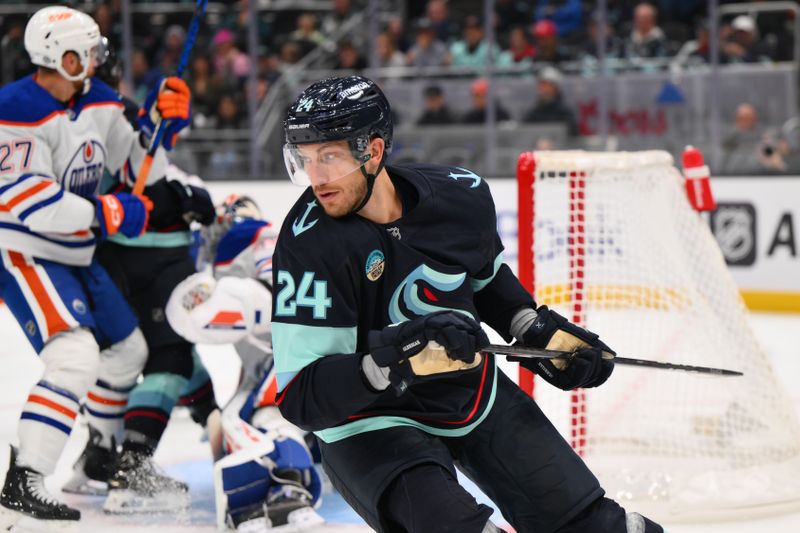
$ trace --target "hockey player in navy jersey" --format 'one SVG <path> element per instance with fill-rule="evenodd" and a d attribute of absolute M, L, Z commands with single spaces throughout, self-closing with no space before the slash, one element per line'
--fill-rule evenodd
<path fill-rule="evenodd" d="M 246 196 L 231 195 L 220 207 L 216 222 L 205 229 L 201 258 L 208 266 L 179 284 L 173 292 L 166 309 L 170 324 L 188 340 L 210 344 L 233 344 L 242 362 L 241 379 L 236 392 L 222 411 L 222 435 L 226 456 L 216 462 L 214 480 L 217 508 L 217 523 L 221 530 L 225 526 L 252 533 L 266 533 L 270 531 L 301 531 L 319 525 L 323 520 L 312 508 L 320 499 L 321 484 L 305 441 L 305 433 L 282 417 L 275 403 L 276 384 L 272 354 L 270 325 L 272 261 L 276 232 L 262 217 L 255 203 Z"/>
<path fill-rule="evenodd" d="M 487 323 L 509 341 L 515 339 L 528 346 L 576 350 L 570 366 L 558 368 L 548 361 L 529 368 L 561 389 L 600 386 L 612 373 L 613 363 L 601 356 L 610 349 L 594 334 L 580 328 L 543 306 L 538 307 L 502 260 L 503 246 L 497 233 L 493 199 L 485 180 L 467 169 L 429 164 L 385 165 L 392 142 L 391 108 L 373 81 L 359 76 L 323 80 L 308 87 L 290 107 L 285 123 L 284 159 L 293 182 L 309 186 L 285 218 L 273 260 L 274 291 L 273 341 L 280 411 L 293 423 L 318 435 L 323 465 L 335 487 L 373 529 L 383 532 L 498 532 L 489 519 L 493 510 L 480 504 L 456 481 L 456 466 L 490 497 L 517 532 L 661 533 L 662 527 L 604 497 L 602 486 L 528 395 L 496 368 L 494 354 L 481 352 L 489 342 L 479 323 Z"/>
<path fill-rule="evenodd" d="M 133 130 L 123 115 L 123 107 L 115 91 L 92 78 L 101 38 L 97 24 L 89 16 L 67 7 L 55 6 L 37 10 L 26 26 L 24 43 L 38 72 L 0 89 L 0 293 L 44 364 L 44 372 L 25 403 L 18 428 L 19 450 L 13 449 L 0 500 L 0 525 L 7 529 L 13 525 L 52 528 L 74 525 L 81 513 L 57 501 L 45 488 L 44 477 L 52 473 L 74 423 L 80 398 L 86 396 L 107 407 L 122 410 L 146 358 L 146 346 L 133 313 L 102 267 L 92 259 L 96 242 L 118 233 L 134 238 L 145 229 L 151 204 L 147 198 L 122 193 L 98 195 L 98 186 L 104 170 L 126 169 L 125 179 L 131 179 L 146 155 L 148 139 Z M 189 121 L 189 90 L 180 80 L 167 80 L 165 90 L 152 94 L 152 113 L 169 121 L 165 144 Z M 165 160 L 161 147 L 154 158 L 151 176 L 162 177 Z M 49 527 L 41 521 L 54 521 Z"/>

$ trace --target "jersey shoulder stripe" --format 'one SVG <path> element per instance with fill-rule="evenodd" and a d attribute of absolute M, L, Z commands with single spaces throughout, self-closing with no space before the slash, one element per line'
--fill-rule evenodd
<path fill-rule="evenodd" d="M 6 86 L 0 90 L 0 126 L 37 126 L 65 112 L 64 106 L 50 95 L 46 90 L 36 83 L 31 75 Z"/>

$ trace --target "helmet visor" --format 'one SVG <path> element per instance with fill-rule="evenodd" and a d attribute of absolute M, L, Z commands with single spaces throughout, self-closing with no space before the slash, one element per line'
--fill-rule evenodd
<path fill-rule="evenodd" d="M 104 64 L 107 60 L 109 56 L 108 39 L 102 36 L 97 45 L 90 50 L 90 56 L 94 61 L 95 68 Z"/>
<path fill-rule="evenodd" d="M 329 143 L 301 144 L 286 143 L 283 149 L 284 160 L 287 171 L 293 183 L 303 186 L 316 186 L 334 182 L 360 169 L 370 158 L 370 154 L 353 154 L 346 142 L 331 142 Z"/>

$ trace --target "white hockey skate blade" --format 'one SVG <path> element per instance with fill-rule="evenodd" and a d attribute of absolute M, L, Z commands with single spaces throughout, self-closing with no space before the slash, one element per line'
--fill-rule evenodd
<path fill-rule="evenodd" d="M 108 514 L 136 514 L 183 511 L 189 508 L 191 504 L 191 499 L 189 493 L 167 492 L 156 493 L 152 496 L 143 496 L 133 491 L 125 489 L 110 490 L 103 506 L 103 511 Z"/>
<path fill-rule="evenodd" d="M 270 533 L 273 531 L 270 527 L 270 523 L 266 516 L 262 515 L 246 521 L 239 524 L 236 528 L 236 533 Z"/>
<path fill-rule="evenodd" d="M 14 533 L 39 532 L 78 533 L 80 530 L 78 521 L 68 520 L 39 520 L 19 512 L 0 506 L 0 531 L 6 531 Z"/>
<path fill-rule="evenodd" d="M 288 521 L 285 525 L 274 527 L 268 530 L 272 533 L 294 533 L 308 530 L 310 528 L 324 524 L 325 522 L 324 518 L 317 513 L 312 507 L 304 507 L 293 511 L 287 517 Z"/>
<path fill-rule="evenodd" d="M 91 479 L 82 472 L 74 472 L 72 476 L 63 486 L 61 490 L 66 493 L 88 496 L 106 496 L 108 493 L 108 486 L 106 482 Z"/>

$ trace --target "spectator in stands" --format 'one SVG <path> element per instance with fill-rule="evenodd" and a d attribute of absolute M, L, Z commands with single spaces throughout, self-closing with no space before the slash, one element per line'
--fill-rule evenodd
<path fill-rule="evenodd" d="M 535 19 L 539 21 L 546 20 L 552 21 L 556 26 L 558 35 L 563 37 L 583 28 L 583 6 L 581 0 L 538 0 L 535 12 Z"/>
<path fill-rule="evenodd" d="M 413 44 L 405 27 L 403 18 L 398 15 L 391 15 L 387 22 L 386 31 L 391 37 L 397 48 L 402 54 L 407 54 Z"/>
<path fill-rule="evenodd" d="M 346 38 L 339 42 L 337 52 L 337 62 L 334 67 L 335 69 L 339 70 L 360 71 L 366 68 L 367 66 L 366 62 L 350 39 Z"/>
<path fill-rule="evenodd" d="M 133 84 L 132 93 L 131 97 L 138 103 L 142 105 L 149 91 L 158 82 L 161 77 L 161 73 L 156 69 L 151 69 L 146 55 L 143 50 L 136 48 L 132 52 L 131 69 L 131 73 Z"/>
<path fill-rule="evenodd" d="M 248 75 L 251 67 L 250 58 L 235 46 L 233 33 L 227 29 L 220 29 L 215 35 L 213 39 L 214 53 L 213 57 L 214 75 L 228 84 L 232 82 L 242 82 Z"/>
<path fill-rule="evenodd" d="M 683 44 L 674 57 L 675 64 L 682 65 L 702 65 L 710 62 L 710 46 L 708 22 L 704 20 L 697 24 L 695 28 L 695 38 L 687 41 Z M 721 53 L 721 61 L 725 60 Z"/>
<path fill-rule="evenodd" d="M 657 58 L 667 56 L 667 39 L 663 31 L 658 25 L 658 18 L 657 9 L 650 3 L 641 3 L 634 9 L 633 30 L 626 46 L 626 57 L 630 59 L 641 58 Z"/>
<path fill-rule="evenodd" d="M 245 127 L 244 120 L 244 116 L 235 97 L 228 94 L 223 94 L 219 100 L 214 120 L 214 127 L 218 129 L 235 129 Z"/>
<path fill-rule="evenodd" d="M 360 32 L 353 26 L 359 24 L 355 21 L 359 15 L 359 11 L 353 4 L 352 0 L 333 0 L 332 5 L 332 10 L 323 15 L 320 24 L 320 32 L 328 39 L 343 39 L 345 35 L 359 52 L 365 50 L 365 39 L 367 32 Z M 350 28 L 350 31 L 345 31 L 345 28 Z"/>
<path fill-rule="evenodd" d="M 536 52 L 534 47 L 528 38 L 527 32 L 523 26 L 516 26 L 511 29 L 509 36 L 509 45 L 508 50 L 503 51 L 500 55 L 499 64 L 513 66 L 517 66 L 530 65 L 534 58 Z"/>
<path fill-rule="evenodd" d="M 121 50 L 121 39 L 122 29 L 120 24 L 114 20 L 114 14 L 110 5 L 103 3 L 98 3 L 93 14 L 93 18 L 98 25 L 101 35 L 105 36 L 110 41 L 112 46 L 117 50 Z"/>
<path fill-rule="evenodd" d="M 181 26 L 176 24 L 168 27 L 164 35 L 163 46 L 158 50 L 156 62 L 162 71 L 169 73 L 175 72 L 180 60 L 186 38 L 186 30 Z"/>
<path fill-rule="evenodd" d="M 461 33 L 458 23 L 450 16 L 446 0 L 428 0 L 426 8 L 426 15 L 431 24 L 437 39 L 447 44 L 452 42 L 459 37 Z"/>
<path fill-rule="evenodd" d="M 377 36 L 375 45 L 377 60 L 377 65 L 379 68 L 400 67 L 405 66 L 405 56 L 397 49 L 396 44 L 392 36 L 388 31 L 384 31 Z"/>
<path fill-rule="evenodd" d="M 240 0 L 230 4 L 227 15 L 220 25 L 220 28 L 226 28 L 232 31 L 237 38 L 237 44 L 241 46 L 245 46 L 251 18 L 250 4 L 250 0 Z M 262 44 L 263 45 L 273 44 L 270 41 L 273 34 L 271 21 L 267 16 L 267 12 L 257 10 L 254 15 L 257 19 L 257 33 Z"/>
<path fill-rule="evenodd" d="M 455 123 L 455 119 L 446 104 L 443 92 L 440 86 L 436 85 L 432 85 L 425 88 L 424 93 L 424 112 L 416 123 L 419 125 L 443 125 Z"/>
<path fill-rule="evenodd" d="M 583 44 L 583 59 L 595 59 L 599 57 L 597 42 L 598 34 L 602 26 L 605 26 L 606 44 L 606 57 L 611 58 L 619 58 L 623 56 L 624 44 L 622 40 L 615 34 L 614 27 L 605 20 L 600 19 L 599 13 L 595 12 L 589 19 L 588 30 L 588 34 Z"/>
<path fill-rule="evenodd" d="M 202 128 L 209 125 L 209 120 L 216 111 L 219 97 L 219 91 L 217 85 L 212 77 L 210 61 L 206 55 L 202 54 L 195 54 L 192 59 L 188 83 L 192 92 L 193 125 L 197 127 Z"/>
<path fill-rule="evenodd" d="M 419 19 L 416 24 L 416 39 L 415 43 L 409 50 L 407 56 L 407 63 L 409 66 L 424 67 L 430 67 L 441 66 L 450 64 L 451 59 L 447 46 L 441 41 L 437 39 L 434 31 L 428 19 Z"/>
<path fill-rule="evenodd" d="M 452 65 L 459 67 L 470 67 L 481 68 L 485 66 L 489 47 L 484 37 L 484 33 L 482 24 L 479 18 L 475 16 L 467 16 L 464 22 L 463 38 L 453 43 L 450 48 L 450 52 L 452 59 Z"/>
<path fill-rule="evenodd" d="M 572 59 L 571 53 L 560 44 L 558 38 L 557 27 L 552 21 L 546 20 L 541 20 L 534 25 L 533 30 L 536 51 L 535 60 L 557 64 L 564 61 L 568 61 Z"/>
<path fill-rule="evenodd" d="M 0 65 L 2 65 L 2 79 L 0 83 L 5 84 L 19 79 L 34 70 L 30 60 L 24 45 L 24 40 L 25 20 L 12 20 L 7 30 L 0 41 Z"/>
<path fill-rule="evenodd" d="M 745 15 L 739 15 L 731 22 L 731 31 L 728 38 L 723 42 L 722 50 L 728 63 L 741 63 L 766 62 L 771 60 L 769 47 L 758 39 L 758 31 L 755 22 L 752 17 Z"/>
<path fill-rule="evenodd" d="M 575 113 L 564 103 L 561 88 L 563 79 L 561 74 L 555 67 L 547 66 L 538 74 L 536 93 L 536 103 L 525 115 L 523 121 L 527 123 L 566 123 L 570 135 L 577 135 L 577 123 Z"/>
<path fill-rule="evenodd" d="M 471 85 L 472 107 L 464 116 L 462 122 L 466 124 L 482 124 L 486 122 L 487 118 L 487 110 L 489 82 L 485 79 L 478 79 Z M 510 115 L 502 106 L 499 101 L 495 100 L 495 116 L 497 122 L 507 121 L 511 119 Z"/>
<path fill-rule="evenodd" d="M 289 36 L 290 39 L 298 44 L 301 48 L 302 57 L 312 50 L 326 42 L 326 37 L 317 28 L 317 19 L 314 14 L 306 12 L 298 16 L 297 21 L 297 27 Z"/>
<path fill-rule="evenodd" d="M 527 27 L 532 23 L 532 15 L 530 3 L 523 0 L 495 0 L 495 29 L 498 40 L 504 45 L 508 44 L 504 41 L 505 36 L 510 34 L 516 26 Z"/>
<path fill-rule="evenodd" d="M 788 144 L 773 132 L 763 130 L 759 124 L 759 116 L 755 107 L 748 103 L 743 103 L 736 107 L 733 131 L 725 137 L 722 143 L 723 153 L 723 159 L 720 172 L 728 174 L 741 174 L 771 172 L 780 172 L 786 170 L 786 164 L 784 158 L 789 152 Z"/>

